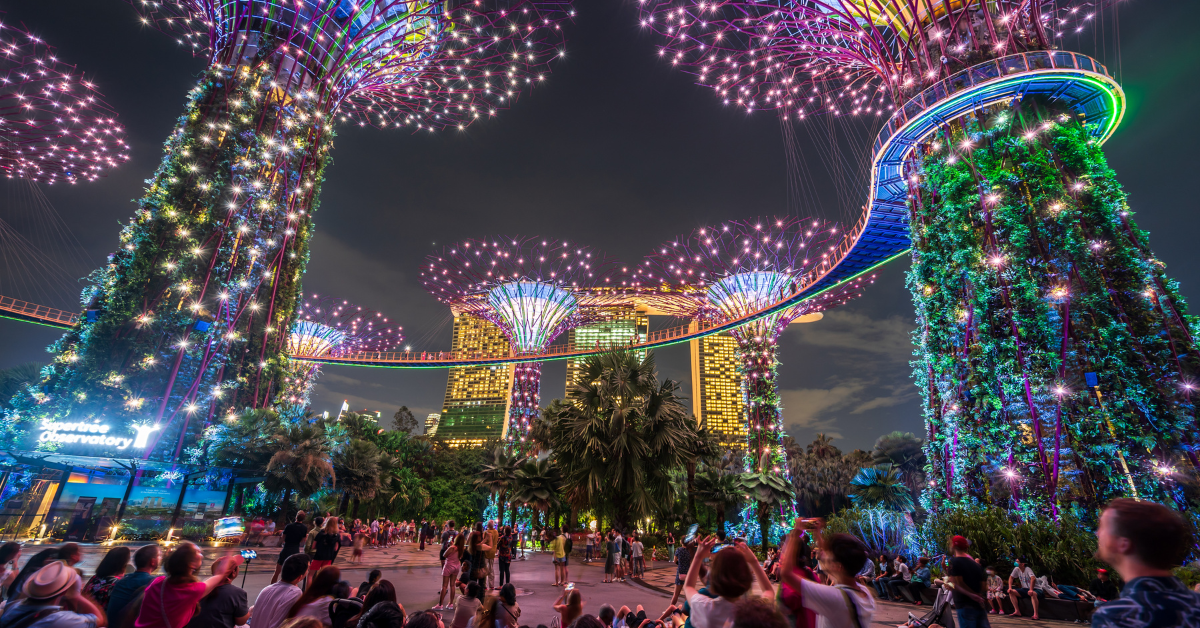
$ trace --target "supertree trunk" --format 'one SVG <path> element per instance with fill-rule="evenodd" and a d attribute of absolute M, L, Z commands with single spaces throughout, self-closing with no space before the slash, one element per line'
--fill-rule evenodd
<path fill-rule="evenodd" d="M 1101 151 L 1078 121 L 1036 101 L 1000 106 L 948 123 L 919 147 L 909 169 L 913 267 L 907 280 L 917 309 L 915 377 L 925 402 L 931 481 L 924 497 L 928 508 L 966 501 L 1008 503 L 1030 514 L 1056 516 L 1072 502 L 1090 509 L 1118 495 L 1166 500 L 1170 468 L 1196 465 L 1192 437 L 1198 429 L 1190 391 L 1200 359 L 1192 338 L 1193 329 L 1177 287 L 1149 249 L 1147 235 L 1135 226 L 1123 194 Z"/>
<path fill-rule="evenodd" d="M 285 59 L 268 58 L 232 67 L 214 64 L 190 94 L 185 112 L 165 145 L 164 160 L 149 183 L 135 218 L 120 232 L 121 247 L 92 278 L 95 288 L 85 296 L 89 316 L 52 348 L 57 354 L 44 395 L 23 407 L 22 418 L 104 417 L 126 422 L 162 425 L 143 454 L 149 458 L 160 439 L 174 446 L 158 450 L 156 457 L 179 456 L 185 442 L 208 420 L 233 408 L 269 406 L 281 390 L 287 361 L 283 351 L 308 255 L 311 220 L 334 133 Z"/>
<path fill-rule="evenodd" d="M 531 439 L 530 430 L 540 413 L 540 390 L 541 362 L 525 362 L 517 364 L 514 368 L 511 397 L 507 423 L 507 439 L 513 451 L 519 454 L 531 454 L 536 446 Z"/>

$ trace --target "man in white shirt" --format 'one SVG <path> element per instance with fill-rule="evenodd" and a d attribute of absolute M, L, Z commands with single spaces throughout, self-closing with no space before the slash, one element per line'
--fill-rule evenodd
<path fill-rule="evenodd" d="M 894 567 L 897 575 L 888 582 L 888 589 L 891 601 L 896 601 L 903 602 L 907 601 L 899 591 L 899 587 L 903 586 L 906 588 L 911 579 L 910 569 L 906 563 L 906 559 L 902 556 L 897 556 L 894 563 Z"/>
<path fill-rule="evenodd" d="M 1033 610 L 1032 619 L 1038 619 L 1040 591 L 1034 590 L 1032 587 L 1035 576 L 1033 571 L 1028 565 L 1024 556 L 1018 558 L 1017 565 L 1008 578 L 1009 597 L 1014 609 L 1012 616 L 1021 616 L 1019 605 L 1019 598 L 1025 597 L 1030 599 Z M 1020 587 L 1014 587 L 1014 579 L 1018 580 Z"/>
<path fill-rule="evenodd" d="M 250 621 L 251 628 L 277 628 L 285 621 L 289 609 L 302 594 L 298 585 L 303 579 L 307 571 L 311 558 L 306 554 L 300 553 L 291 556 L 285 560 L 281 572 L 281 580 L 264 588 L 259 594 L 252 609 L 253 615 Z"/>

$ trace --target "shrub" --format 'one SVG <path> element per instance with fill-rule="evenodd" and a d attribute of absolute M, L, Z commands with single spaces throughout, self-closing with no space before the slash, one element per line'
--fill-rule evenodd
<path fill-rule="evenodd" d="M 910 515 L 890 510 L 855 507 L 843 510 L 829 518 L 827 522 L 826 533 L 848 533 L 862 540 L 868 549 L 870 558 L 874 560 L 881 554 L 912 554 L 914 550 L 912 543 L 915 531 Z"/>

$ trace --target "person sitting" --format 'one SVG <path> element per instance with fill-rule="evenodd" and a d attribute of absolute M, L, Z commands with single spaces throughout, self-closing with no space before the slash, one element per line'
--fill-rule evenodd
<path fill-rule="evenodd" d="M 987 590 L 988 610 L 989 614 L 1003 614 L 1002 602 L 1005 597 L 1003 580 L 997 575 L 994 568 L 988 567 L 986 571 L 987 575 Z"/>
<path fill-rule="evenodd" d="M 470 628 L 472 621 L 482 604 L 482 589 L 478 582 L 472 581 L 467 585 L 465 593 L 458 598 L 454 605 L 454 614 L 450 628 Z"/>
<path fill-rule="evenodd" d="M 879 569 L 878 574 L 873 579 L 872 583 L 879 597 L 883 599 L 888 599 L 887 584 L 895 574 L 892 561 L 884 554 L 879 555 Z"/>
<path fill-rule="evenodd" d="M 74 590 L 78 575 L 73 568 L 60 561 L 52 561 L 28 577 L 22 587 L 23 598 L 7 605 L 0 617 L 0 625 L 19 628 L 103 628 L 106 624 L 105 612 L 92 601 Z M 64 604 L 75 610 L 64 610 Z"/>
<path fill-rule="evenodd" d="M 855 580 L 864 585 L 873 585 L 875 576 L 875 566 L 873 561 L 869 560 L 865 562 L 863 567 L 856 576 Z"/>
<path fill-rule="evenodd" d="M 895 559 L 895 569 L 896 575 L 891 578 L 887 583 L 887 588 L 888 594 L 885 599 L 902 602 L 905 600 L 899 591 L 899 587 L 907 587 L 911 581 L 911 573 L 904 556 L 897 556 Z"/>
<path fill-rule="evenodd" d="M 212 592 L 201 601 L 199 610 L 187 625 L 187 628 L 231 628 L 245 624 L 251 613 L 246 592 L 232 583 L 238 574 L 238 566 L 232 556 L 225 556 L 214 561 L 211 567 L 212 576 L 221 573 L 226 574 L 226 582 L 214 588 Z"/>
<path fill-rule="evenodd" d="M 585 604 L 578 589 L 573 589 L 562 593 L 553 605 L 554 611 L 560 614 L 560 625 L 565 626 L 569 625 L 582 614 L 582 610 Z"/>
<path fill-rule="evenodd" d="M 917 568 L 912 574 L 907 590 L 916 605 L 923 605 L 922 592 L 926 589 L 932 586 L 931 577 L 932 576 L 929 564 L 930 558 L 923 556 L 918 559 Z"/>
<path fill-rule="evenodd" d="M 1028 565 L 1024 555 L 1018 559 L 1017 564 L 1008 578 L 1009 597 L 1014 609 L 1011 616 L 1022 616 L 1019 605 L 1019 599 L 1023 597 L 1031 600 L 1033 610 L 1032 619 L 1038 620 L 1039 597 L 1045 596 L 1032 587 L 1035 577 L 1033 570 Z M 1017 579 L 1019 586 L 1014 588 L 1014 579 Z"/>
<path fill-rule="evenodd" d="M 360 617 L 357 624 L 357 628 L 403 628 L 406 622 L 405 610 L 397 601 L 394 585 L 388 580 L 381 580 L 372 586 L 364 601 Z"/>
<path fill-rule="evenodd" d="M 128 547 L 115 547 L 110 549 L 97 567 L 95 573 L 87 582 L 83 588 L 84 593 L 90 597 L 102 608 L 106 607 L 110 598 L 112 590 L 124 574 L 130 558 L 131 552 Z"/>
<path fill-rule="evenodd" d="M 300 553 L 289 556 L 283 563 L 279 581 L 262 589 L 256 598 L 253 621 L 254 628 L 278 628 L 284 623 L 287 614 L 292 605 L 302 594 L 299 584 L 304 580 L 311 559 L 307 554 Z"/>
<path fill-rule="evenodd" d="M 362 613 L 363 601 L 353 596 L 353 589 L 348 581 L 341 580 L 331 589 L 331 596 L 335 599 L 328 605 L 328 612 L 331 623 L 331 628 L 344 628 L 354 619 L 358 618 Z"/>
<path fill-rule="evenodd" d="M 749 598 L 739 602 L 736 606 L 732 622 L 732 628 L 788 628 L 789 625 L 784 617 L 774 605 L 765 600 L 753 598 Z"/>
<path fill-rule="evenodd" d="M 1097 577 L 1093 579 L 1089 585 L 1088 589 L 1098 602 L 1103 602 L 1117 598 L 1120 594 L 1120 589 L 1116 583 L 1110 578 L 1108 570 L 1101 568 L 1097 568 Z"/>

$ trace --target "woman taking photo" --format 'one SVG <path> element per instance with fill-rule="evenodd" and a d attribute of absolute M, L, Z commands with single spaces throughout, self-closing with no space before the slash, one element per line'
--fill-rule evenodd
<path fill-rule="evenodd" d="M 817 613 L 817 628 L 865 628 L 870 625 L 875 608 L 874 597 L 855 578 L 867 560 L 866 547 L 856 538 L 847 534 L 835 534 L 825 538 L 821 533 L 824 522 L 818 519 L 797 519 L 795 526 L 789 536 L 782 563 L 781 578 L 792 590 L 799 592 L 803 607 Z M 832 585 L 820 584 L 806 577 L 798 567 L 798 551 L 802 544 L 799 539 L 803 530 L 812 530 L 815 536 L 822 575 L 831 581 Z"/>

